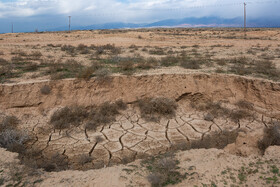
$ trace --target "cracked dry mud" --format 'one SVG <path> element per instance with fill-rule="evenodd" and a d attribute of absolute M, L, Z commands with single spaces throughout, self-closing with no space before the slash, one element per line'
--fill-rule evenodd
<path fill-rule="evenodd" d="M 40 149 L 46 158 L 50 158 L 53 154 L 57 153 L 65 155 L 75 169 L 83 168 L 84 166 L 79 164 L 79 159 L 81 155 L 86 154 L 93 158 L 92 162 L 87 163 L 87 167 L 101 167 L 119 163 L 125 163 L 138 158 L 142 158 L 146 155 L 154 155 L 168 151 L 172 146 L 184 143 L 188 144 L 194 141 L 200 140 L 206 135 L 215 132 L 221 132 L 225 130 L 231 131 L 239 128 L 256 129 L 263 128 L 271 120 L 267 117 L 267 122 L 261 120 L 263 116 L 259 116 L 259 119 L 246 120 L 242 120 L 237 124 L 228 119 L 215 119 L 210 122 L 204 120 L 205 114 L 201 112 L 189 111 L 189 112 L 179 109 L 175 118 L 171 119 L 163 119 L 157 123 L 144 121 L 136 111 L 129 109 L 118 116 L 116 122 L 98 127 L 97 131 L 85 131 L 83 127 L 75 127 L 65 130 L 53 130 L 49 124 L 47 127 L 48 115 L 36 121 L 36 116 L 30 116 L 27 122 L 33 130 L 33 134 L 37 137 L 30 147 Z M 96 136 L 103 140 L 97 140 Z"/>
<path fill-rule="evenodd" d="M 6 108 L 2 106 L 1 112 L 7 114 L 17 116 L 21 121 L 21 125 L 22 129 L 26 129 L 33 135 L 34 140 L 28 144 L 28 149 L 32 149 L 39 150 L 42 154 L 36 158 L 39 162 L 43 162 L 47 159 L 51 159 L 55 154 L 62 155 L 68 162 L 71 169 L 99 168 L 121 163 L 126 163 L 148 155 L 154 155 L 166 152 L 172 149 L 179 149 L 183 145 L 189 145 L 193 142 L 201 141 L 205 136 L 226 131 L 233 131 L 237 129 L 246 129 L 250 131 L 263 128 L 272 121 L 279 121 L 278 114 L 278 104 L 273 105 L 273 101 L 269 97 L 266 101 L 262 100 L 261 92 L 265 93 L 269 96 L 274 94 L 274 99 L 279 99 L 279 94 L 277 95 L 279 85 L 265 82 L 261 84 L 252 82 L 247 80 L 249 84 L 255 90 L 249 89 L 244 93 L 231 90 L 216 92 L 221 89 L 216 85 L 218 89 L 196 88 L 197 92 L 193 91 L 193 86 L 189 92 L 185 91 L 180 95 L 174 98 L 177 102 L 179 106 L 176 112 L 176 116 L 171 119 L 162 118 L 159 122 L 148 122 L 141 118 L 140 113 L 132 103 L 136 101 L 130 98 L 124 98 L 124 100 L 129 106 L 127 110 L 123 111 L 117 116 L 116 121 L 109 124 L 100 126 L 94 131 L 85 130 L 83 125 L 62 130 L 55 130 L 51 124 L 49 124 L 50 117 L 57 109 L 67 105 L 55 104 L 48 105 L 48 97 L 40 96 L 39 102 L 47 106 L 41 108 L 37 106 L 25 104 L 28 103 L 37 102 L 36 98 L 32 101 L 27 101 L 23 99 L 14 102 L 14 106 L 6 100 Z M 225 106 L 233 111 L 237 109 L 234 103 L 245 96 L 250 100 L 254 100 L 256 104 L 254 107 L 253 117 L 235 122 L 228 118 L 219 117 L 209 121 L 204 120 L 207 112 L 198 111 L 190 107 L 191 100 L 195 98 L 195 94 L 206 98 L 211 96 L 215 98 L 215 94 L 222 101 Z M 9 95 L 8 100 L 12 98 L 10 94 L 19 94 L 17 84 L 12 87 L 6 86 L 2 86 L 1 95 Z M 173 79 L 162 82 L 162 90 L 158 90 L 157 93 L 162 92 L 162 95 L 168 95 L 164 87 L 171 84 Z M 210 77 L 193 76 L 193 80 L 188 80 L 184 79 L 186 83 L 199 81 Z M 265 90 L 259 90 L 261 85 L 269 85 L 273 87 L 270 91 L 267 86 Z M 58 84 L 53 83 L 52 88 L 52 94 L 56 96 L 55 89 Z M 89 161 L 81 161 L 83 154 L 91 158 Z M 114 102 L 114 89 L 110 91 L 104 92 L 104 94 L 111 94 Z M 37 89 L 46 83 L 37 83 L 40 85 L 33 84 L 28 86 L 36 86 Z M 243 87 L 248 87 L 246 80 L 245 78 L 242 82 Z M 18 98 L 26 98 L 29 97 L 30 92 L 26 91 L 26 95 Z M 227 94 L 221 94 L 230 91 L 234 97 Z M 75 93 L 79 93 L 80 88 L 76 88 Z M 61 98 L 66 98 L 68 94 L 64 94 Z M 217 76 L 213 83 L 217 84 Z M 236 77 L 232 77 L 236 85 Z M 65 92 L 65 88 L 59 91 L 60 92 Z M 265 103 L 270 107 L 264 108 Z M 149 88 L 149 82 L 145 85 Z M 241 86 L 239 90 L 245 90 Z M 51 101 L 52 104 L 58 101 Z M 154 85 L 153 80 L 150 85 Z M 142 81 L 141 76 L 138 80 Z M 18 85 L 19 88 L 24 85 Z M 68 97 L 72 97 L 70 93 Z M 208 85 L 211 86 L 210 81 Z M 74 104 L 74 102 L 68 104 Z"/>

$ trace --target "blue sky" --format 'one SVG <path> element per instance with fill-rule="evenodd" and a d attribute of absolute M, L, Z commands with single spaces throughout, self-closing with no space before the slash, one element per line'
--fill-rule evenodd
<path fill-rule="evenodd" d="M 165 19 L 174 19 L 186 17 L 192 17 L 215 16 L 225 18 L 231 18 L 243 16 L 243 0 L 0 0 L 0 32 L 9 32 L 12 21 L 15 25 L 15 30 L 29 29 L 34 31 L 35 29 L 44 30 L 51 28 L 61 27 L 67 25 L 68 14 L 72 16 L 72 22 L 73 26 L 88 25 L 113 22 L 148 23 Z M 280 17 L 280 0 L 251 0 L 247 2 L 248 18 L 273 18 Z"/>

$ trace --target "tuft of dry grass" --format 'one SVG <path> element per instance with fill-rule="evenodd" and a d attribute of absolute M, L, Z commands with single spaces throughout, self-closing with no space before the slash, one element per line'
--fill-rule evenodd
<path fill-rule="evenodd" d="M 46 95 L 47 95 L 51 93 L 51 89 L 49 85 L 44 85 L 40 90 L 41 94 Z"/>
<path fill-rule="evenodd" d="M 180 183 L 182 180 L 186 178 L 186 175 L 182 175 L 178 170 L 181 169 L 178 167 L 179 161 L 175 159 L 173 154 L 164 154 L 155 157 L 151 157 L 142 161 L 141 164 L 142 165 L 146 167 L 150 175 L 146 176 L 152 187 L 172 185 Z"/>
<path fill-rule="evenodd" d="M 50 120 L 50 124 L 52 124 L 55 129 L 65 129 L 70 127 L 71 125 L 78 126 L 87 118 L 89 114 L 85 108 L 80 106 L 73 106 L 69 107 L 65 107 L 58 110 L 52 115 Z"/>
<path fill-rule="evenodd" d="M 107 124 L 113 122 L 118 114 L 120 114 L 120 110 L 124 110 L 128 107 L 127 106 L 122 100 L 118 100 L 118 101 L 114 103 L 106 102 L 101 105 L 97 107 L 92 108 L 90 112 L 89 119 L 90 119 L 88 123 L 86 125 L 86 129 L 90 130 L 94 130 L 100 125 L 102 125 Z"/>
<path fill-rule="evenodd" d="M 170 118 L 174 116 L 175 116 L 177 107 L 178 106 L 175 100 L 174 100 L 167 98 L 161 97 L 157 97 L 159 98 L 146 98 L 142 99 L 137 102 L 137 106 L 139 107 L 141 113 L 141 117 L 147 120 L 148 121 L 156 121 L 160 120 L 161 117 L 165 117 Z"/>
<path fill-rule="evenodd" d="M 268 127 L 264 129 L 264 134 L 262 139 L 258 142 L 258 146 L 260 150 L 264 153 L 266 149 L 270 146 L 275 146 L 273 145 L 280 146 L 280 123 L 276 121 L 273 121 L 271 125 Z"/>

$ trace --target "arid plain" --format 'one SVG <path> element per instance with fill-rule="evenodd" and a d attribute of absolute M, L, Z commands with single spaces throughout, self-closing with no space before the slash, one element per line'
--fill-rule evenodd
<path fill-rule="evenodd" d="M 80 31 L 62 32 L 0 34 L 0 146 L 0 185 L 19 186 L 173 186 L 280 186 L 280 146 L 280 29 L 248 29 L 245 36 L 243 29 L 233 28 L 198 29 L 178 28 Z"/>

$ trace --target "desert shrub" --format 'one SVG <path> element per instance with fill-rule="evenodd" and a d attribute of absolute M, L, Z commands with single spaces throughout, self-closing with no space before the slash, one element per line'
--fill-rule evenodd
<path fill-rule="evenodd" d="M 83 165 L 87 163 L 92 162 L 93 158 L 88 154 L 81 154 L 83 155 L 79 155 L 78 162 L 80 165 Z"/>
<path fill-rule="evenodd" d="M 8 61 L 2 58 L 0 58 L 0 65 L 3 66 L 8 64 Z"/>
<path fill-rule="evenodd" d="M 119 62 L 118 66 L 122 72 L 127 73 L 131 72 L 132 73 L 134 69 L 134 62 L 129 59 L 125 60 L 123 60 Z"/>
<path fill-rule="evenodd" d="M 64 45 L 62 46 L 61 47 L 61 51 L 64 51 L 70 54 L 73 53 L 75 53 L 75 47 L 71 45 Z"/>
<path fill-rule="evenodd" d="M 97 80 L 101 81 L 105 81 L 109 79 L 111 74 L 111 71 L 109 69 L 105 68 L 101 68 L 101 69 L 96 70 L 94 74 L 97 79 Z"/>
<path fill-rule="evenodd" d="M 127 104 L 122 101 L 124 100 L 119 99 L 121 100 L 117 100 L 115 103 L 118 108 L 118 109 L 122 110 L 126 110 L 127 108 Z"/>
<path fill-rule="evenodd" d="M 169 118 L 175 116 L 177 105 L 176 101 L 175 101 L 171 99 L 162 97 L 157 97 L 159 98 L 146 98 L 142 99 L 137 102 L 137 106 L 139 107 L 141 113 L 141 117 L 149 121 L 156 121 L 160 120 L 161 117 L 165 117 Z"/>
<path fill-rule="evenodd" d="M 97 107 L 92 108 L 90 112 L 89 119 L 90 119 L 88 123 L 86 125 L 86 129 L 93 130 L 94 130 L 100 125 L 108 124 L 109 123 L 115 121 L 116 116 L 120 113 L 120 110 L 125 110 L 127 107 L 125 103 L 121 100 L 119 100 L 114 103 L 112 103 L 106 102 L 101 105 Z"/>
<path fill-rule="evenodd" d="M 163 58 L 161 58 L 160 62 L 161 66 L 167 67 L 177 65 L 180 61 L 181 60 L 180 57 L 171 56 L 167 56 Z"/>
<path fill-rule="evenodd" d="M 40 90 L 41 94 L 46 95 L 50 94 L 51 90 L 50 86 L 46 85 L 44 85 Z"/>
<path fill-rule="evenodd" d="M 198 60 L 190 58 L 188 59 L 184 58 L 186 59 L 182 60 L 180 65 L 184 68 L 189 69 L 198 69 L 202 68 L 200 66 L 200 62 Z"/>
<path fill-rule="evenodd" d="M 27 72 L 33 72 L 37 70 L 38 70 L 39 66 L 35 63 L 29 62 L 25 62 L 21 67 L 17 66 L 16 68 L 18 69 L 22 69 L 21 70 L 22 73 Z"/>
<path fill-rule="evenodd" d="M 235 142 L 238 136 L 239 131 L 238 130 L 230 131 L 224 130 L 221 132 L 213 132 L 209 134 L 206 134 L 201 140 L 197 140 L 191 141 L 190 146 L 188 149 L 199 149 L 203 148 L 207 149 L 214 148 L 221 149 L 225 148 L 228 144 L 231 144 Z"/>
<path fill-rule="evenodd" d="M 14 77 L 13 68 L 14 67 L 10 64 L 0 67 L 0 80 L 3 79 L 1 80 Z"/>
<path fill-rule="evenodd" d="M 13 116 L 5 116 L 1 122 L 0 125 L 0 132 L 4 131 L 2 130 L 11 129 L 15 129 L 19 123 L 19 121 L 17 117 Z"/>
<path fill-rule="evenodd" d="M 16 129 L 6 129 L 0 133 L 0 146 L 6 148 L 10 151 L 14 152 L 21 153 L 25 151 L 24 143 L 29 140 L 29 136 L 27 132 L 18 130 Z"/>
<path fill-rule="evenodd" d="M 76 49 L 80 51 L 82 51 L 87 48 L 87 46 L 83 44 L 79 44 Z"/>
<path fill-rule="evenodd" d="M 19 123 L 19 120 L 14 116 L 5 116 L 1 122 L 0 123 L 0 146 L 5 148 L 12 152 L 23 153 L 25 152 L 25 148 L 24 143 L 25 143 L 29 140 L 30 140 L 29 134 L 26 131 L 18 130 L 17 127 Z"/>
<path fill-rule="evenodd" d="M 240 58 L 238 59 L 236 59 L 229 61 L 234 64 L 229 68 L 229 72 L 240 75 L 254 75 L 254 76 L 266 78 L 274 80 L 279 80 L 280 78 L 280 73 L 279 69 L 277 69 L 274 63 L 268 60 L 264 60 L 250 61 L 246 59 L 246 61 L 244 60 L 240 60 Z"/>
<path fill-rule="evenodd" d="M 229 117 L 232 121 L 237 123 L 238 122 L 242 119 L 248 118 L 252 118 L 253 116 L 249 111 L 245 110 L 236 110 L 238 111 L 234 111 L 230 113 Z"/>
<path fill-rule="evenodd" d="M 245 100 L 240 100 L 236 103 L 236 107 L 237 106 L 242 109 L 251 110 L 253 110 L 254 106 L 254 104 L 249 102 Z"/>
<path fill-rule="evenodd" d="M 271 125 L 268 127 L 264 129 L 264 131 L 263 138 L 258 142 L 258 146 L 260 150 L 264 153 L 266 149 L 270 146 L 274 146 L 275 145 L 280 146 L 280 123 L 275 121 L 273 121 Z"/>
<path fill-rule="evenodd" d="M 179 161 L 175 159 L 173 155 L 171 154 L 163 154 L 165 155 L 160 155 L 155 157 L 151 157 L 147 159 L 141 161 L 141 165 L 145 166 L 149 172 L 149 174 L 147 177 L 148 181 L 150 182 L 152 186 L 164 186 L 177 184 L 181 182 L 182 180 L 186 178 L 186 175 L 182 175 L 178 170 L 181 169 L 178 167 Z"/>
<path fill-rule="evenodd" d="M 90 67 L 86 67 L 80 70 L 80 71 L 77 75 L 76 77 L 80 79 L 89 80 L 92 76 L 95 70 L 95 68 L 91 66 Z"/>
<path fill-rule="evenodd" d="M 69 168 L 69 164 L 68 161 L 67 156 L 58 153 L 54 153 L 50 158 L 46 158 L 40 163 L 38 163 L 39 167 L 44 169 L 44 170 L 48 172 L 57 171 L 65 170 Z"/>
<path fill-rule="evenodd" d="M 151 57 L 151 58 L 146 59 L 137 63 L 137 68 L 142 69 L 150 69 L 155 67 L 156 65 L 157 67 L 158 61 L 156 59 Z"/>
<path fill-rule="evenodd" d="M 32 60 L 39 60 L 42 57 L 42 53 L 38 51 L 33 52 L 31 54 L 28 55 L 31 56 L 29 57 L 30 59 L 32 59 Z M 31 58 L 30 57 L 31 57 Z"/>
<path fill-rule="evenodd" d="M 202 102 L 197 102 L 193 101 L 192 103 L 191 101 L 191 107 L 201 111 L 208 111 L 208 114 L 206 115 L 211 115 L 211 121 L 213 120 L 212 118 L 216 118 L 221 117 L 228 118 L 234 122 L 238 123 L 241 119 L 250 118 L 254 117 L 252 113 L 248 110 L 241 109 L 237 110 L 232 110 L 232 111 L 222 106 L 220 102 L 214 102 L 210 101 Z M 209 117 L 206 116 L 205 119 L 207 120 Z"/>
<path fill-rule="evenodd" d="M 64 129 L 68 128 L 72 125 L 77 126 L 79 126 L 83 120 L 84 120 L 88 117 L 88 113 L 86 109 L 82 107 L 78 106 L 73 106 L 69 107 L 65 107 L 58 110 L 51 116 L 50 123 L 51 124 L 53 125 L 55 129 Z"/>
<path fill-rule="evenodd" d="M 163 50 L 165 49 L 159 48 L 154 48 L 156 49 L 151 49 L 149 50 L 149 54 L 154 55 L 166 55 L 165 51 Z"/>
<path fill-rule="evenodd" d="M 23 62 L 25 59 L 22 57 L 18 55 L 14 56 L 11 58 L 12 63 L 16 63 Z"/>
<path fill-rule="evenodd" d="M 57 79 L 70 78 L 76 77 L 79 72 L 83 69 L 83 66 L 78 62 L 74 60 L 67 60 L 65 63 L 57 62 L 49 64 L 49 68 L 47 72 L 46 73 L 51 75 L 51 79 L 53 80 Z"/>
<path fill-rule="evenodd" d="M 26 57 L 27 55 L 28 54 L 24 51 L 20 50 L 15 50 L 11 51 L 12 56 L 13 55 L 17 55 L 22 57 Z"/>

